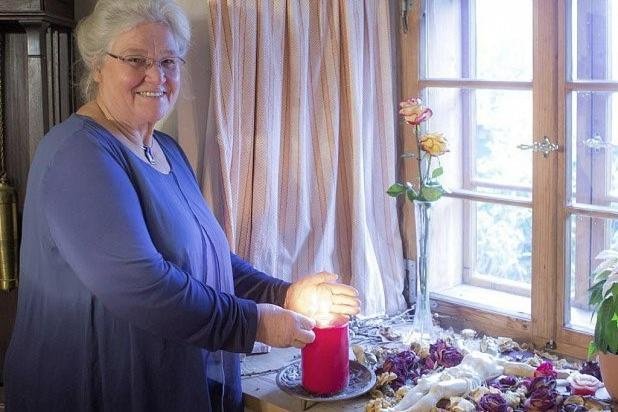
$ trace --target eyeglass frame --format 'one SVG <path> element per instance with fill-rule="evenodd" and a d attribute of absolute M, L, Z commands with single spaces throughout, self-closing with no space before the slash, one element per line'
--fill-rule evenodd
<path fill-rule="evenodd" d="M 156 62 L 156 66 L 162 70 L 167 73 L 176 73 L 182 65 L 177 65 L 177 68 L 172 71 L 165 69 L 162 65 L 162 61 L 169 59 L 179 62 L 183 65 L 187 63 L 183 58 L 179 56 L 175 56 L 165 57 L 160 59 L 156 59 L 145 56 L 139 55 L 130 55 L 122 56 L 107 52 L 106 51 L 106 55 L 115 59 L 127 65 L 136 70 L 140 70 L 145 72 L 152 67 Z M 140 58 L 144 59 L 147 64 L 143 67 L 136 67 L 126 60 L 131 57 L 136 58 Z"/>

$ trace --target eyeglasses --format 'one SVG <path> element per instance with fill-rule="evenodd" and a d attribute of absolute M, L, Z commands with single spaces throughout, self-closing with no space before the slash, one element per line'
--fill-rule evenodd
<path fill-rule="evenodd" d="M 144 72 L 150 68 L 155 64 L 163 70 L 165 74 L 176 74 L 179 70 L 180 66 L 184 64 L 185 60 L 180 57 L 175 56 L 162 58 L 158 60 L 144 56 L 136 55 L 120 56 L 110 53 L 105 53 L 109 56 L 120 61 L 137 70 Z"/>

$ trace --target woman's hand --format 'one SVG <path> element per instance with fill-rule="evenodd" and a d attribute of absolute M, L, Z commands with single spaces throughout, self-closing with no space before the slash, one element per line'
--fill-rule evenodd
<path fill-rule="evenodd" d="M 313 342 L 315 335 L 312 330 L 315 325 L 313 320 L 305 316 L 272 304 L 257 304 L 258 312 L 258 326 L 256 336 L 256 340 L 274 347 L 283 348 L 293 346 L 297 348 L 302 348 L 307 344 Z"/>
<path fill-rule="evenodd" d="M 305 277 L 293 283 L 289 288 L 287 292 L 284 307 L 307 316 L 313 318 L 319 313 L 328 313 L 348 315 L 354 315 L 359 313 L 360 309 L 360 301 L 358 297 L 358 291 L 351 286 L 335 283 L 338 277 L 335 273 L 320 272 Z"/>

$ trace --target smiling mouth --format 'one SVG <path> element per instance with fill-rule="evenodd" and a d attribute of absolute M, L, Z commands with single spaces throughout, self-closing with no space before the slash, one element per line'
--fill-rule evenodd
<path fill-rule="evenodd" d="M 140 91 L 135 93 L 141 96 L 144 97 L 158 98 L 164 96 L 166 93 L 162 91 Z"/>

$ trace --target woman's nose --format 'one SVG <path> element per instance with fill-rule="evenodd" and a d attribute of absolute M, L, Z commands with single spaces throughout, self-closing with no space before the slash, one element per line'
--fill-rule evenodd
<path fill-rule="evenodd" d="M 161 66 L 160 63 L 155 61 L 145 72 L 146 76 L 151 82 L 158 83 L 164 83 L 166 79 L 166 75 L 165 72 Z"/>

